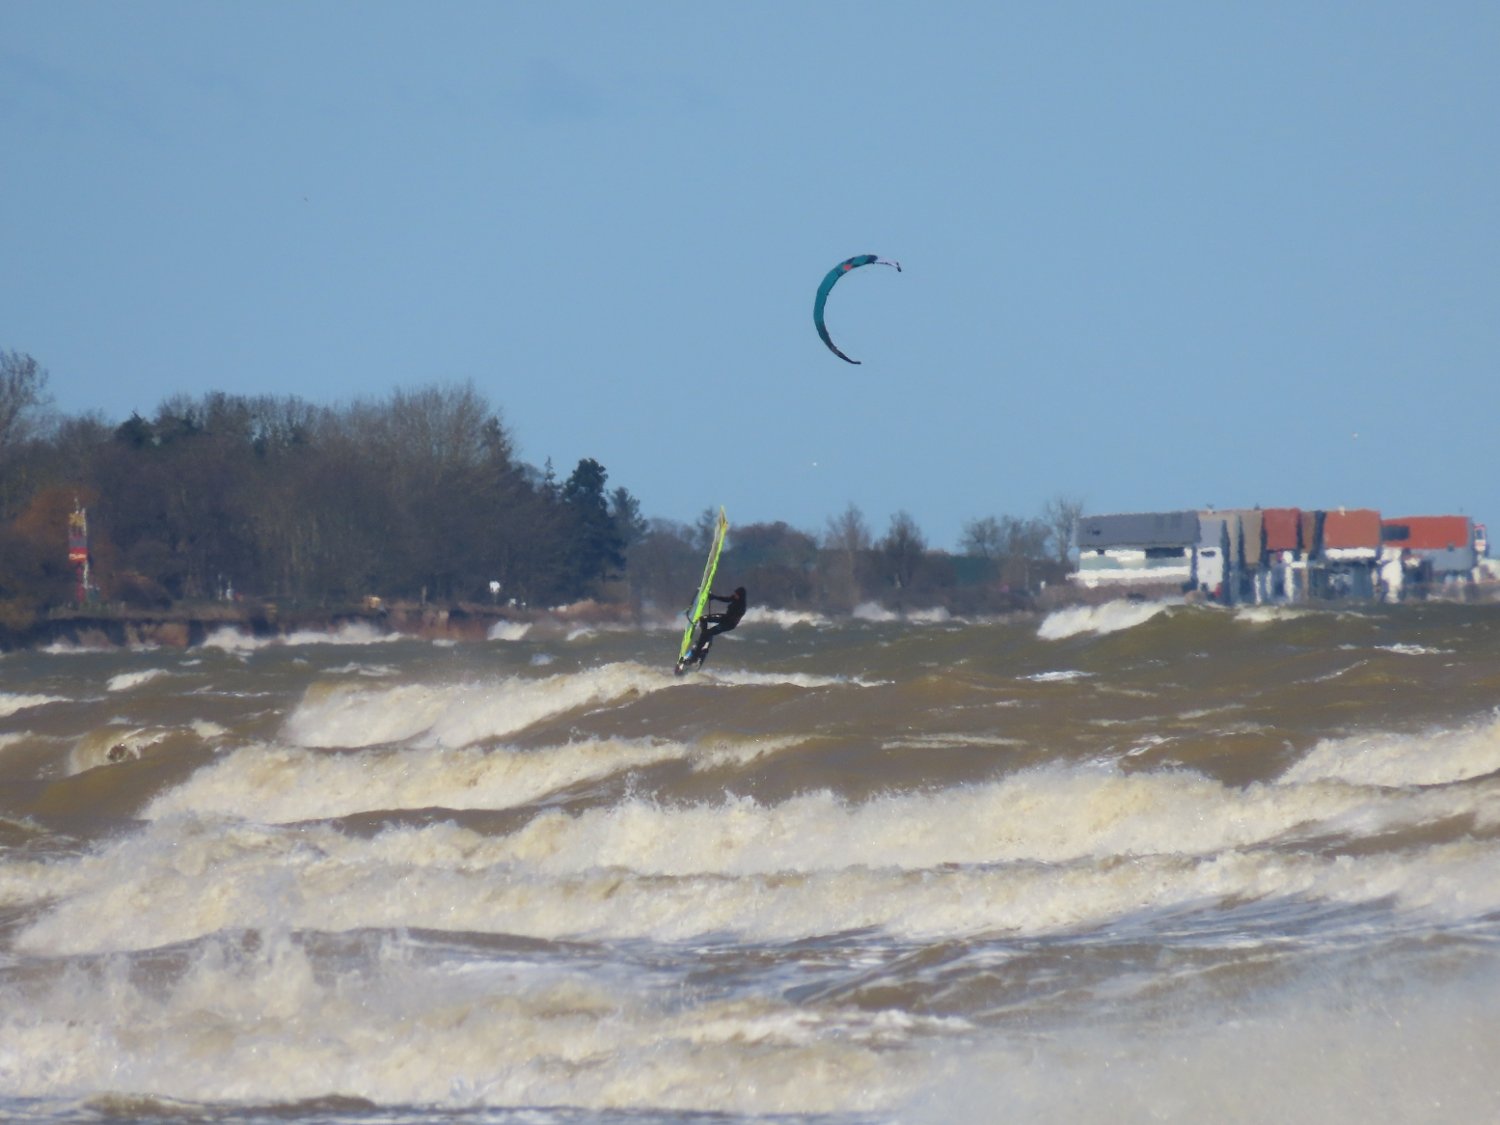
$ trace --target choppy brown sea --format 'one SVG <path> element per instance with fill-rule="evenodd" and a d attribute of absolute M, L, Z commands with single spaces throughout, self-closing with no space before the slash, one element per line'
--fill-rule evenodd
<path fill-rule="evenodd" d="M 0 657 L 0 1117 L 39 1122 L 231 1120 L 324 1123 L 1211 1121 L 1500 1121 L 1500 606 L 1432 605 L 1356 609 L 1214 608 L 1121 602 L 989 621 L 868 615 L 838 620 L 752 611 L 696 675 L 673 677 L 676 629 L 499 625 L 485 642 L 435 643 L 356 629 L 259 641 L 223 630 L 195 648 L 13 652 Z"/>

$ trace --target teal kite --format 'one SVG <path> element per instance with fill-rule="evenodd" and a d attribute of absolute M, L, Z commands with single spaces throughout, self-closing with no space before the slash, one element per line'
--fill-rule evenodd
<path fill-rule="evenodd" d="M 824 310 L 827 299 L 833 287 L 840 278 L 855 268 L 872 264 L 892 266 L 900 273 L 901 267 L 898 262 L 885 260 L 870 253 L 853 257 L 842 262 L 829 271 L 818 288 L 813 313 L 815 326 L 820 337 L 825 344 L 835 355 L 851 364 L 859 364 L 860 361 L 850 358 L 833 343 L 824 321 Z"/>

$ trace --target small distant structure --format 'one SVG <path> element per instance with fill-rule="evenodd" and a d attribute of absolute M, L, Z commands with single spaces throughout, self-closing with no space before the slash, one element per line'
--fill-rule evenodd
<path fill-rule="evenodd" d="M 1486 525 L 1475 523 L 1475 548 L 1477 557 L 1476 574 L 1476 582 L 1494 588 L 1500 585 L 1500 561 L 1489 557 L 1489 543 Z"/>
<path fill-rule="evenodd" d="M 75 508 L 69 517 L 68 540 L 68 559 L 76 574 L 75 598 L 78 605 L 82 606 L 88 603 L 92 595 L 91 564 L 87 512 L 75 499 Z"/>

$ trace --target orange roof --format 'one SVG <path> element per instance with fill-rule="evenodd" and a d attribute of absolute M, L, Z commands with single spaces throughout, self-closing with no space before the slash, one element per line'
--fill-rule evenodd
<path fill-rule="evenodd" d="M 1286 551 L 1299 549 L 1300 539 L 1300 510 L 1295 508 L 1263 509 L 1263 524 L 1265 539 L 1265 549 L 1269 551 Z"/>
<path fill-rule="evenodd" d="M 1391 545 L 1419 550 L 1442 550 L 1472 547 L 1472 521 L 1466 516 L 1412 516 L 1382 520 L 1382 539 Z"/>
<path fill-rule="evenodd" d="M 1381 541 L 1381 521 L 1379 512 L 1369 509 L 1326 511 L 1323 532 L 1323 548 L 1378 548 Z"/>

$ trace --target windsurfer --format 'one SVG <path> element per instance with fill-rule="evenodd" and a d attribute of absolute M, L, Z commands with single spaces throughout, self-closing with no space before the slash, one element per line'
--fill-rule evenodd
<path fill-rule="evenodd" d="M 700 620 L 701 629 L 699 638 L 693 654 L 695 659 L 702 659 L 707 653 L 715 636 L 734 630 L 746 611 L 746 589 L 741 586 L 736 588 L 731 595 L 726 596 L 710 593 L 708 601 L 726 602 L 726 610 L 716 613 L 704 614 Z"/>

